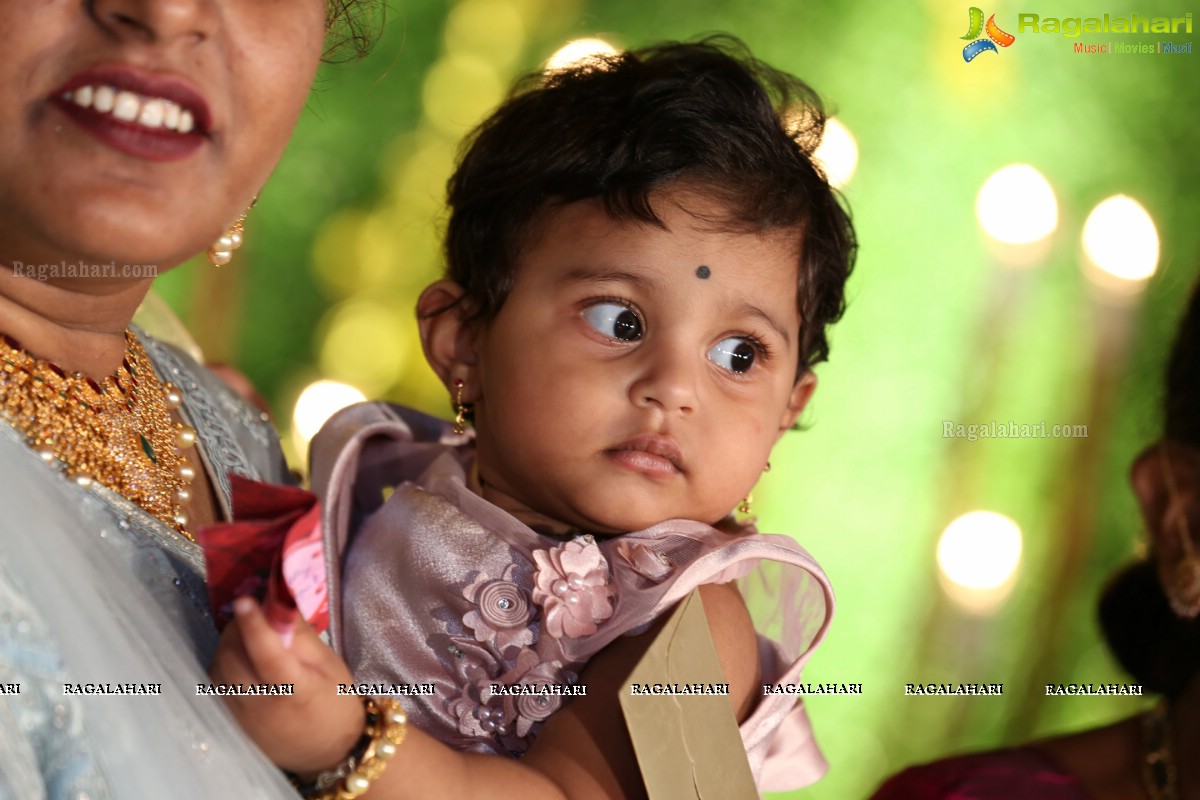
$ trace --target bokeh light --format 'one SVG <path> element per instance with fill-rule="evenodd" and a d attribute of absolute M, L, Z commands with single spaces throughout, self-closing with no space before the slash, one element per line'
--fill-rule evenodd
<path fill-rule="evenodd" d="M 382 394 L 398 380 L 409 359 L 421 357 L 420 341 L 415 334 L 415 327 L 407 313 L 408 305 L 394 304 L 361 298 L 341 303 L 329 312 L 324 321 L 318 362 L 323 375 L 356 385 L 372 397 Z"/>
<path fill-rule="evenodd" d="M 1047 237 L 1057 228 L 1058 210 L 1054 190 L 1044 176 L 1031 166 L 1024 164 L 1014 164 L 1002 168 L 991 175 L 983 184 L 977 196 L 975 210 L 979 223 L 987 235 L 1003 244 L 1016 245 L 1031 244 Z"/>
<path fill-rule="evenodd" d="M 943 532 L 937 546 L 937 561 L 943 582 L 951 599 L 970 611 L 983 612 L 991 610 L 1003 600 L 1015 577 L 1022 551 L 1022 536 L 1019 526 L 1011 519 L 995 512 L 979 510 L 962 515 L 950 523 Z"/>
<path fill-rule="evenodd" d="M 1129 196 L 1117 195 L 1102 201 L 1090 213 L 1083 228 L 1082 243 L 1087 262 L 1100 272 L 1084 270 L 1093 280 L 1106 286 L 1113 286 L 1115 282 L 1126 284 L 1135 289 L 1156 272 L 1160 250 L 1158 233 L 1153 219 L 1143 206 Z"/>
<path fill-rule="evenodd" d="M 515 3 L 504 0 L 461 0 L 448 13 L 445 28 L 444 39 L 447 53 L 469 53 L 481 57 L 495 69 L 507 71 L 513 67 L 520 56 L 525 43 L 525 27 L 520 10 Z"/>
<path fill-rule="evenodd" d="M 505 82 L 494 66 L 481 56 L 469 53 L 445 53 L 430 69 L 423 85 L 422 96 L 427 118 L 440 132 L 453 137 L 462 136 L 479 122 L 499 101 L 504 94 Z"/>
<path fill-rule="evenodd" d="M 858 148 L 856 139 L 846 126 L 835 118 L 830 118 L 826 122 L 821 142 L 812 157 L 820 163 L 833 187 L 840 189 L 847 185 L 855 173 L 858 162 Z"/>
<path fill-rule="evenodd" d="M 544 68 L 545 72 L 553 72 L 565 69 L 591 58 L 618 54 L 619 50 L 601 38 L 583 38 L 571 41 L 561 47 L 548 59 Z"/>
<path fill-rule="evenodd" d="M 293 429 L 303 449 L 326 421 L 340 409 L 366 399 L 365 395 L 355 387 L 341 382 L 329 380 L 318 380 L 304 388 L 295 402 L 292 418 Z"/>

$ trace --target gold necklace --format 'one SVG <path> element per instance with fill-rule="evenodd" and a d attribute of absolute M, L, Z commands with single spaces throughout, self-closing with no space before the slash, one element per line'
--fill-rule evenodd
<path fill-rule="evenodd" d="M 0 415 L 27 438 L 28 444 L 48 463 L 59 463 L 71 479 L 83 486 L 98 483 L 118 493 L 194 542 L 186 528 L 188 520 L 182 507 L 190 498 L 189 485 L 196 475 L 182 453 L 196 443 L 196 430 L 173 420 L 169 410 L 181 407 L 182 395 L 174 385 L 160 381 L 145 350 L 131 331 L 125 330 L 126 354 L 119 369 L 100 383 L 79 372 L 68 373 L 57 365 L 27 354 L 13 338 L 0 334 Z"/>
<path fill-rule="evenodd" d="M 1151 800 L 1178 800 L 1177 773 L 1170 744 L 1167 723 L 1167 710 L 1165 700 L 1146 713 L 1143 719 L 1143 734 L 1145 754 L 1142 773 L 1143 784 Z"/>

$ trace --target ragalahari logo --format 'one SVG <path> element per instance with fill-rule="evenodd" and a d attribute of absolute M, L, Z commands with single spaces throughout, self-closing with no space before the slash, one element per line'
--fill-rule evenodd
<path fill-rule="evenodd" d="M 988 18 L 985 27 L 983 11 L 977 7 L 970 7 L 969 12 L 969 29 L 966 35 L 960 38 L 967 40 L 973 40 L 963 48 L 963 57 L 965 62 L 970 62 L 983 52 L 989 51 L 998 53 L 997 46 L 1007 47 L 1014 43 L 1015 36 L 1003 31 L 995 24 L 995 14 Z M 986 32 L 986 38 L 980 38 L 981 33 Z"/>

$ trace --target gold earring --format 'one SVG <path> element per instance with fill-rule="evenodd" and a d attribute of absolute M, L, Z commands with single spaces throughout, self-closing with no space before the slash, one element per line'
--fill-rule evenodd
<path fill-rule="evenodd" d="M 771 465 L 770 461 L 767 461 L 765 467 L 763 471 L 765 473 L 767 473 L 771 471 Z"/>
<path fill-rule="evenodd" d="M 751 504 L 753 500 L 752 495 L 750 494 L 744 497 L 738 506 L 737 511 L 743 515 L 747 515 L 751 513 Z"/>
<path fill-rule="evenodd" d="M 257 195 L 249 206 L 221 237 L 220 237 L 207 249 L 206 254 L 212 265 L 218 267 L 229 264 L 233 256 L 233 252 L 242 246 L 244 239 L 244 223 L 249 212 L 257 202 Z"/>
<path fill-rule="evenodd" d="M 463 435 L 466 430 L 466 417 L 468 410 L 462 400 L 464 383 L 461 379 L 454 379 L 455 393 L 455 400 L 454 400 L 456 415 L 452 430 L 456 434 Z"/>

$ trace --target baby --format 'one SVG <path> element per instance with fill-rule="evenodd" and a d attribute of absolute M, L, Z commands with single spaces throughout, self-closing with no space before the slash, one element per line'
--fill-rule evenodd
<path fill-rule="evenodd" d="M 232 699 L 233 713 L 278 765 L 304 775 L 312 796 L 427 797 L 627 797 L 644 792 L 616 697 L 622 682 L 667 611 L 698 588 L 751 767 L 762 790 L 792 789 L 818 779 L 825 767 L 796 698 L 762 692 L 764 683 L 793 682 L 828 625 L 833 598 L 820 567 L 790 537 L 759 534 L 732 515 L 769 465 L 770 449 L 795 423 L 816 387 L 812 367 L 828 355 L 825 326 L 840 317 L 856 243 L 848 217 L 812 157 L 825 117 L 808 87 L 753 60 L 737 41 L 723 38 L 636 50 L 528 81 L 475 132 L 449 185 L 448 276 L 424 291 L 417 306 L 425 355 L 455 403 L 455 425 L 386 404 L 364 404 L 338 414 L 313 442 L 313 480 L 326 562 L 329 636 L 340 659 L 301 621 L 285 646 L 254 601 L 239 600 L 212 670 L 214 681 L 295 683 L 295 697 Z M 417 687 L 403 702 L 412 725 L 403 744 L 384 742 L 383 706 L 373 704 L 364 733 L 362 701 L 336 691 L 358 682 Z M 583 683 L 587 696 L 500 694 L 492 685 L 573 686 Z M 760 634 L 738 587 L 776 593 L 760 603 L 770 629 Z M 395 758 L 387 770 L 353 766 L 381 762 L 368 740 Z"/>

